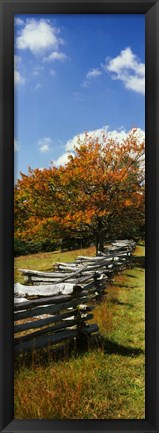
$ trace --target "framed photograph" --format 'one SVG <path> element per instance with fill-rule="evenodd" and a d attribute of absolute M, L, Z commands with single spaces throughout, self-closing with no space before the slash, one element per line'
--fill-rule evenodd
<path fill-rule="evenodd" d="M 159 178 L 159 0 L 114 0 L 88 1 L 0 0 L 0 23 L 1 81 L 0 90 L 1 112 L 1 158 L 1 180 L 0 184 L 1 202 L 0 246 L 1 310 L 0 431 L 5 432 L 98 432 L 136 432 L 159 433 L 159 275 L 158 271 L 159 255 Z"/>

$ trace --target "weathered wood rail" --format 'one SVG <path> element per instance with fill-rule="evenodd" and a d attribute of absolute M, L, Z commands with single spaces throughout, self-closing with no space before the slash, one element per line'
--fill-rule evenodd
<path fill-rule="evenodd" d="M 98 256 L 94 257 L 79 256 L 74 263 L 56 263 L 55 268 L 53 272 L 46 272 L 23 269 L 21 271 L 24 276 L 26 284 L 15 284 L 14 293 L 14 315 L 15 349 L 19 352 L 28 351 L 54 345 L 72 339 L 78 339 L 83 338 L 88 339 L 88 336 L 98 332 L 98 324 L 87 323 L 94 318 L 92 313 L 94 301 L 100 298 L 106 288 L 108 279 L 112 277 L 116 273 L 127 267 L 130 262 L 132 250 L 136 247 L 133 241 L 120 241 L 112 243 L 103 253 L 98 252 Z"/>
<path fill-rule="evenodd" d="M 93 314 L 89 312 L 93 309 L 85 304 L 89 302 L 88 292 L 80 290 L 81 288 L 74 286 L 73 293 L 69 295 L 52 296 L 23 302 L 15 302 L 15 310 L 14 314 L 15 326 L 14 330 L 15 332 L 15 349 L 21 351 L 27 351 L 62 342 L 62 341 L 77 337 L 81 332 L 85 335 L 99 331 L 98 330 L 98 326 L 94 324 L 90 325 L 86 323 L 93 318 Z M 26 334 L 16 337 L 16 335 L 22 332 Z"/>

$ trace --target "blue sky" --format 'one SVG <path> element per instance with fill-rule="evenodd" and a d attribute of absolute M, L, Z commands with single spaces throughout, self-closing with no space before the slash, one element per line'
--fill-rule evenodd
<path fill-rule="evenodd" d="M 77 135 L 87 131 L 91 134 L 100 135 L 104 127 L 106 132 L 123 136 L 134 126 L 145 130 L 144 66 L 145 62 L 145 19 L 143 15 L 70 15 L 15 15 L 15 69 L 14 73 L 15 81 L 15 138 L 14 142 L 15 152 L 15 177 L 19 176 L 19 171 L 26 173 L 29 165 L 33 168 L 40 168 L 49 167 L 51 160 L 57 165 L 65 163 L 68 151 L 72 152 L 77 139 Z"/>

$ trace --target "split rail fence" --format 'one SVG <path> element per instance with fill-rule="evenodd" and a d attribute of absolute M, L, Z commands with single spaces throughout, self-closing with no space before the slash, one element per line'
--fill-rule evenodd
<path fill-rule="evenodd" d="M 15 348 L 17 352 L 30 351 L 51 346 L 72 339 L 79 341 L 83 338 L 88 339 L 88 336 L 97 334 L 99 329 L 97 324 L 87 322 L 93 319 L 93 310 L 95 301 L 101 298 L 106 288 L 108 281 L 113 278 L 114 274 L 119 272 L 127 267 L 131 263 L 132 252 L 135 247 L 135 241 L 125 240 L 123 241 L 115 241 L 105 248 L 104 252 L 99 252 L 96 257 L 78 256 L 75 262 L 69 263 L 55 263 L 53 272 L 44 272 L 24 269 L 20 269 L 25 281 L 25 284 L 16 283 L 14 287 L 14 316 Z"/>

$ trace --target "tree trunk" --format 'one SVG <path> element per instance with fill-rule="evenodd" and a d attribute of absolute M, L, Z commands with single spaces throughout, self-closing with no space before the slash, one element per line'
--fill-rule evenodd
<path fill-rule="evenodd" d="M 103 252 L 104 250 L 104 237 L 102 227 L 102 222 L 100 218 L 98 218 L 98 229 L 96 235 L 96 256 L 98 252 L 99 251 Z"/>
<path fill-rule="evenodd" d="M 99 241 L 99 237 L 97 232 L 96 237 L 96 257 L 98 253 Z"/>
<path fill-rule="evenodd" d="M 99 251 L 103 252 L 104 250 L 104 241 L 103 237 L 102 232 L 98 232 L 96 235 L 96 256 L 98 252 Z"/>
<path fill-rule="evenodd" d="M 103 238 L 102 233 L 100 233 L 99 240 L 99 251 L 103 252 L 104 250 L 104 242 Z"/>

